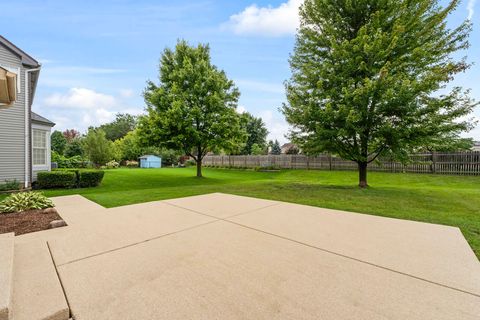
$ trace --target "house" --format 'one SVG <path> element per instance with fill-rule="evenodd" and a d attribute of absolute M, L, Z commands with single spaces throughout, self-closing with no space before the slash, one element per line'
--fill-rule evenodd
<path fill-rule="evenodd" d="M 291 143 L 286 143 L 281 146 L 281 154 L 298 153 L 299 153 L 299 149 L 298 148 L 295 144 Z"/>
<path fill-rule="evenodd" d="M 31 111 L 41 67 L 36 60 L 2 36 L 0 36 L 0 184 L 7 180 L 16 180 L 22 183 L 24 187 L 29 187 L 35 179 L 37 171 L 50 170 L 50 132 L 54 123 Z"/>
<path fill-rule="evenodd" d="M 139 158 L 140 166 L 142 168 L 161 168 L 162 163 L 161 162 L 161 157 L 160 157 L 153 155 L 144 155 Z"/>
<path fill-rule="evenodd" d="M 472 148 L 470 149 L 473 151 L 480 151 L 480 141 L 474 141 L 474 144 Z"/>

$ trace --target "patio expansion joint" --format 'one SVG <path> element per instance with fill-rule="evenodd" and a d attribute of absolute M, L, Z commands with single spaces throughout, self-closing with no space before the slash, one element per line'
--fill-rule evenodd
<path fill-rule="evenodd" d="M 223 221 L 229 223 L 252 230 L 258 232 L 302 245 L 347 259 L 372 266 L 378 268 L 412 278 L 418 280 L 459 292 L 470 295 L 480 298 L 480 294 L 478 294 L 461 289 L 450 286 L 407 273 L 390 268 L 367 261 L 353 257 L 340 253 L 316 246 L 300 241 L 279 235 L 262 230 L 258 229 L 236 222 L 229 220 L 228 219 L 242 215 L 252 213 L 259 210 L 270 207 L 276 206 L 282 203 L 277 203 L 263 207 L 233 215 L 228 217 L 222 218 L 215 217 L 211 215 L 202 212 L 165 202 L 166 203 L 175 207 L 184 209 L 199 214 L 218 219 L 215 221 Z"/>
<path fill-rule="evenodd" d="M 222 221 L 233 223 L 232 224 L 266 234 L 275 237 L 295 243 L 301 245 L 309 247 L 326 253 L 331 254 L 347 259 L 372 266 L 378 268 L 395 273 L 428 283 L 439 286 L 465 294 L 471 295 L 475 297 L 480 298 L 480 294 L 475 293 L 447 285 L 424 278 L 408 273 L 397 270 L 370 262 L 333 251 L 306 243 L 293 239 L 258 229 L 245 225 L 232 221 L 226 220 L 226 219 Z"/>
<path fill-rule="evenodd" d="M 170 203 L 167 201 L 162 201 L 165 203 L 171 206 L 185 210 L 198 214 L 212 218 L 219 220 L 225 221 L 229 221 L 225 219 L 227 219 L 251 213 L 267 208 L 277 206 L 281 204 L 280 202 L 271 204 L 257 208 L 255 209 L 242 212 L 226 217 L 223 218 L 211 215 L 203 212 L 188 208 L 178 205 Z"/>
<path fill-rule="evenodd" d="M 186 228 L 154 237 L 133 243 L 94 254 L 72 260 L 56 265 L 54 262 L 55 268 L 74 263 L 94 257 L 103 255 L 120 250 L 131 247 L 151 241 L 183 232 L 187 231 L 220 221 L 228 221 L 223 219 L 197 211 L 179 206 L 167 202 L 163 202 L 169 205 L 175 207 L 198 214 L 209 217 L 214 219 L 214 220 L 203 223 Z M 229 218 L 238 216 L 244 214 L 250 213 L 255 211 L 269 207 L 275 206 L 281 203 L 275 203 L 267 206 L 244 212 L 239 213 L 229 217 Z M 53 261 L 53 255 L 52 258 Z"/>
<path fill-rule="evenodd" d="M 186 228 L 171 232 L 147 239 L 126 245 L 101 252 L 83 257 L 71 260 L 57 265 L 55 266 L 61 267 L 66 265 L 71 264 L 84 260 L 95 257 L 100 256 L 117 251 L 127 248 L 135 246 L 152 241 L 165 237 L 167 237 L 179 233 L 191 230 L 200 227 L 220 221 L 222 219 L 213 220 Z M 53 260 L 53 255 L 52 258 Z"/>
<path fill-rule="evenodd" d="M 67 305 L 70 319 L 73 319 L 72 311 L 71 310 L 71 306 L 63 283 L 59 273 L 58 270 L 55 260 L 52 253 L 51 248 L 48 241 L 46 241 L 47 248 L 54 267 L 58 280 L 60 284 L 61 289 L 63 293 L 64 298 Z"/>

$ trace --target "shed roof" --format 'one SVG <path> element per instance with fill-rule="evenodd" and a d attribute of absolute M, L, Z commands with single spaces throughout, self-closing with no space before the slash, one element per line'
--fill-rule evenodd
<path fill-rule="evenodd" d="M 162 159 L 160 158 L 162 157 L 155 155 L 144 155 L 139 158 L 141 159 L 147 158 L 150 157 L 154 157 Z"/>

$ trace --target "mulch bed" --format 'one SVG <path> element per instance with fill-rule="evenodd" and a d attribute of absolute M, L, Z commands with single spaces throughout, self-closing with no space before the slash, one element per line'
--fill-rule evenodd
<path fill-rule="evenodd" d="M 5 213 L 7 214 L 0 213 L 0 234 L 5 233 L 14 232 L 16 236 L 23 234 L 39 231 L 45 230 L 50 228 L 50 222 L 56 220 L 60 220 L 62 219 L 58 213 L 55 209 L 49 208 L 51 209 L 39 210 L 32 210 L 20 212 L 12 213 Z"/>

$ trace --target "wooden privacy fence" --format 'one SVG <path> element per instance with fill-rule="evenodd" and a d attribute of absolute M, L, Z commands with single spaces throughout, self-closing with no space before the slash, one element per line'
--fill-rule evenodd
<path fill-rule="evenodd" d="M 244 168 L 263 168 L 306 169 L 333 170 L 357 170 L 357 165 L 354 161 L 345 160 L 339 157 L 327 154 L 323 154 L 318 156 L 294 155 L 237 155 L 233 156 L 211 155 L 205 157 L 203 161 L 204 165 L 210 166 Z M 405 165 L 399 162 L 380 159 L 369 164 L 368 168 L 372 171 L 395 172 L 426 173 L 445 174 L 468 175 L 480 175 L 480 152 L 476 151 L 474 152 L 436 153 L 422 153 L 410 155 L 410 161 Z"/>

